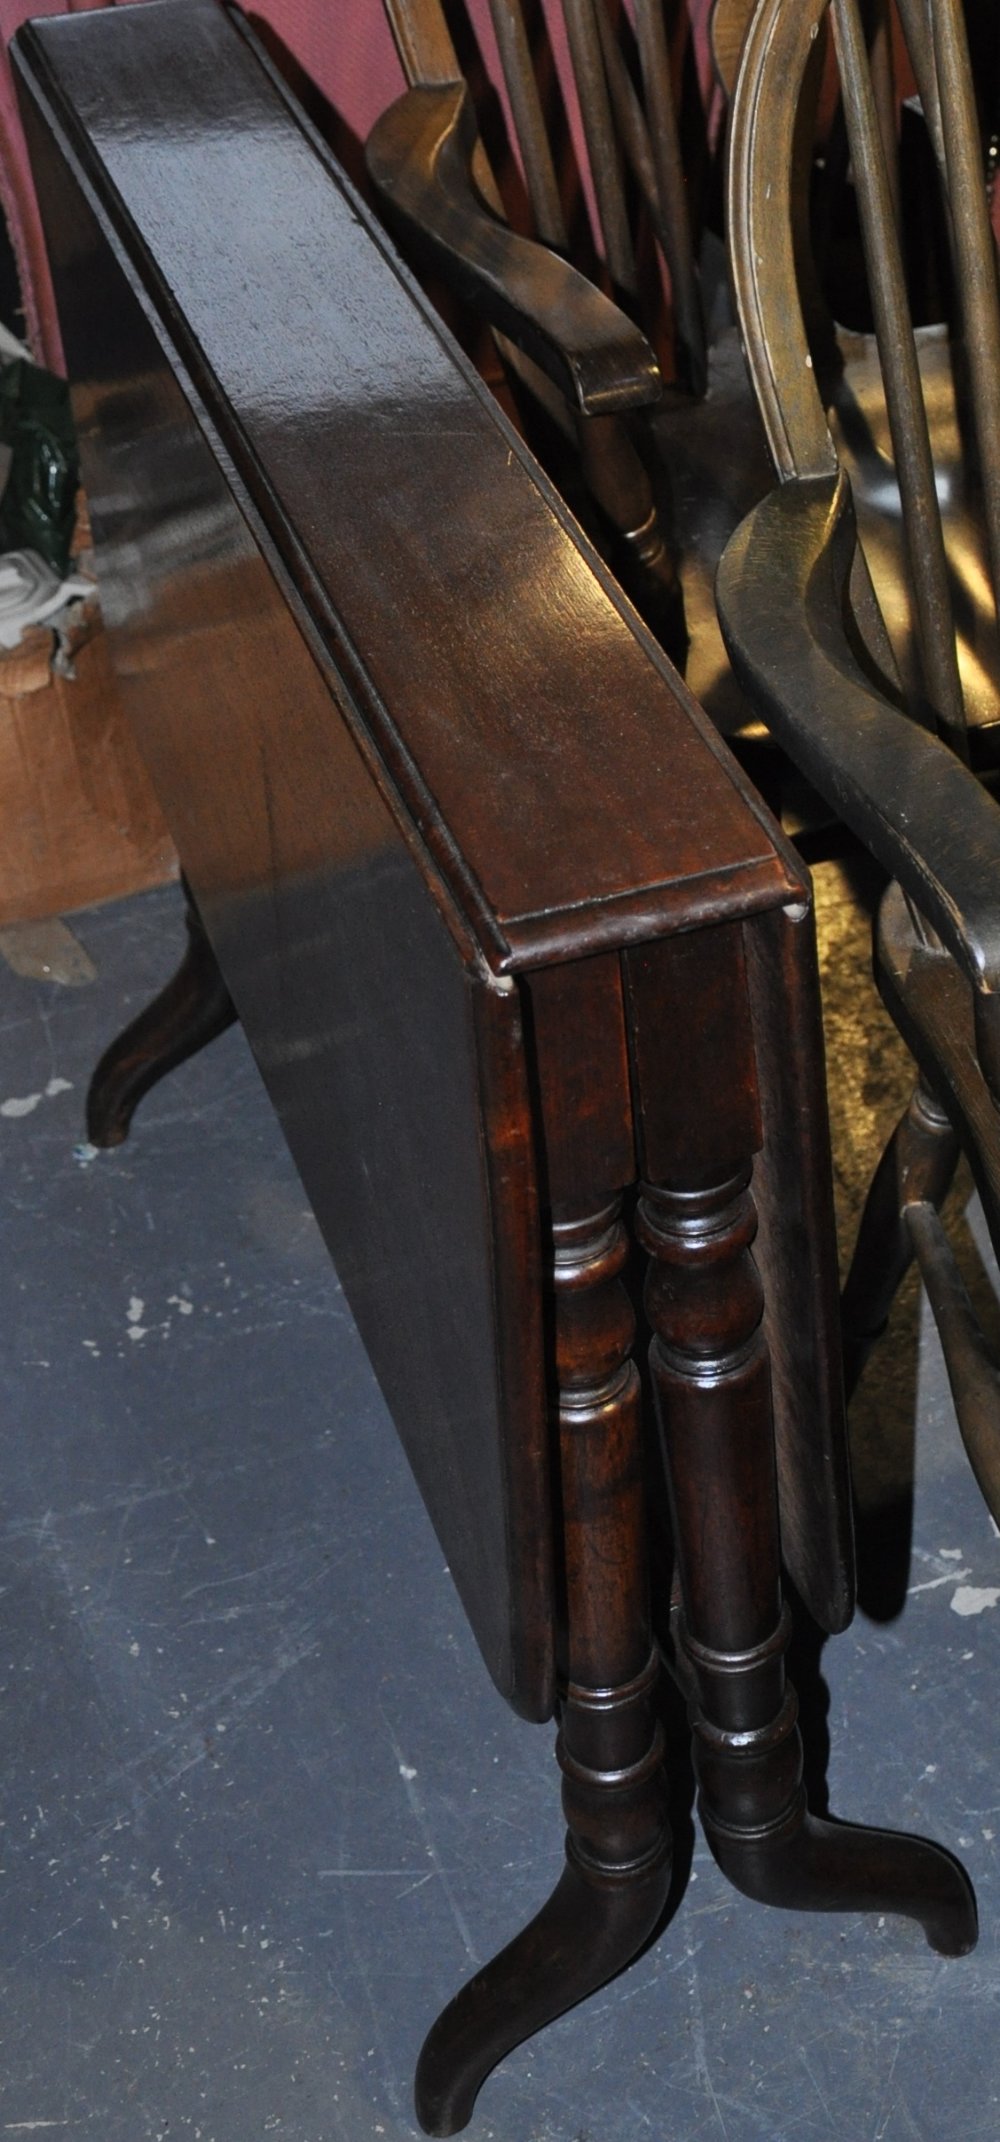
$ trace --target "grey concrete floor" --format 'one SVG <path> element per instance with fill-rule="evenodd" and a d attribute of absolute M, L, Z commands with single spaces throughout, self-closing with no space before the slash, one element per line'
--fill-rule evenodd
<path fill-rule="evenodd" d="M 81 1157 L 83 1089 L 99 1048 L 168 974 L 182 942 L 179 895 L 165 891 L 74 919 L 99 978 L 75 989 L 0 971 L 2 1250 L 0 1505 L 0 2133 L 110 2142 L 366 2141 L 415 2137 L 410 2079 L 423 2031 L 460 1979 L 512 1934 L 548 1892 L 560 1864 L 562 1837 L 550 1731 L 519 1724 L 492 1693 L 242 1037 L 235 1030 L 149 1097 L 124 1151 Z M 982 1933 L 973 1957 L 942 1962 L 911 1924 L 771 1913 L 732 1894 L 697 1837 L 687 1889 L 662 1939 L 615 1984 L 510 2058 L 482 2092 L 472 2142 L 641 2142 L 642 2136 L 727 2142 L 995 2142 L 1000 2123 L 997 1671 L 1000 1667 L 1000 1545 L 963 1462 L 928 1319 L 904 1306 L 889 1371 L 909 1427 L 897 1435 L 895 1480 L 880 1490 L 870 1403 L 861 1448 L 871 1614 L 826 1648 L 833 1811 L 930 1833 L 961 1854 L 978 1890 Z M 900 1583 L 893 1514 L 916 1419 L 913 1551 Z"/>

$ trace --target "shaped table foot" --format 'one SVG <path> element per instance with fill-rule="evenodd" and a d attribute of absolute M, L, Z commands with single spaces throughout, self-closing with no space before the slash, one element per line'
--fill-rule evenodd
<path fill-rule="evenodd" d="M 453 2136 L 468 2124 L 480 2086 L 496 2064 L 519 2043 L 615 1976 L 644 1946 L 664 1911 L 670 1878 L 669 1854 L 662 1853 L 650 1867 L 624 1873 L 620 1881 L 602 1880 L 569 1858 L 557 1888 L 534 1920 L 455 1997 L 434 2025 L 422 2049 L 416 2075 L 415 2100 L 418 2120 L 428 2135 Z"/>
<path fill-rule="evenodd" d="M 954 1957 L 968 1952 L 976 1943 L 978 1926 L 974 1893 L 960 1862 L 937 1844 L 904 1833 L 824 1820 L 809 1813 L 802 1783 L 802 1748 L 795 1692 L 784 1680 L 784 1654 L 792 1623 L 785 1607 L 770 1638 L 746 1653 L 723 1653 L 680 1636 L 698 1691 L 693 1750 L 703 1828 L 719 1867 L 742 1893 L 771 1906 L 814 1911 L 853 1911 L 903 1915 L 919 1922 L 936 1952 Z M 762 1724 L 748 1723 L 769 1711 Z"/>
<path fill-rule="evenodd" d="M 132 1117 L 141 1098 L 165 1075 L 217 1037 L 238 1017 L 196 910 L 190 903 L 186 918 L 189 943 L 182 963 L 169 983 L 105 1050 L 92 1077 L 87 1098 L 87 1135 L 92 1145 L 110 1149 L 127 1139 Z"/>
<path fill-rule="evenodd" d="M 932 1950 L 950 1958 L 968 1953 L 977 1944 L 978 1920 L 974 1892 L 961 1864 L 939 1845 L 904 1833 L 826 1821 L 809 1814 L 801 1792 L 783 1822 L 764 1832 L 735 1831 L 706 1816 L 703 1823 L 715 1858 L 734 1886 L 757 1901 L 793 1909 L 897 1914 L 914 1919 L 922 1926 Z"/>
<path fill-rule="evenodd" d="M 806 1811 L 797 1700 L 784 1674 L 791 1615 L 781 1602 L 777 1503 L 768 1360 L 762 1332 L 760 1283 L 750 1252 L 756 1218 L 746 1169 L 710 1188 L 685 1194 L 647 1185 L 639 1209 L 639 1233 L 651 1257 L 646 1299 L 653 1331 L 651 1366 L 668 1472 L 684 1605 L 681 1642 L 693 1683 L 693 1752 L 703 1827 L 718 1864 L 739 1889 L 762 1902 L 800 1909 L 900 1913 L 918 1920 L 938 1953 L 960 1955 L 976 1943 L 977 1919 L 973 1893 L 962 1868 L 945 1850 L 915 1837 L 819 1820 Z"/>
<path fill-rule="evenodd" d="M 618 1197 L 577 1210 L 561 1206 L 553 1219 L 556 1372 L 558 1380 L 567 1659 L 557 1752 L 563 1779 L 567 1863 L 553 1895 L 532 1922 L 456 1996 L 429 2033 L 417 2067 L 416 2108 L 421 2125 L 432 2135 L 454 2135 L 468 2122 L 479 2087 L 497 2061 L 534 2032 L 615 1976 L 645 1944 L 665 1910 L 672 1871 L 661 1731 L 653 1706 L 660 1664 L 650 1638 L 638 1371 L 630 1355 L 635 1319 L 620 1277 L 628 1248 Z"/>

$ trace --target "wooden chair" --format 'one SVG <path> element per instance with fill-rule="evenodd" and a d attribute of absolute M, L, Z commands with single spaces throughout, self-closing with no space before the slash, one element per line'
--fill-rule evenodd
<path fill-rule="evenodd" d="M 482 97 L 483 64 L 473 26 L 483 27 L 486 5 L 446 11 L 442 0 L 384 0 L 411 88 L 376 122 L 365 152 L 381 208 L 409 259 L 435 273 L 468 309 L 495 329 L 520 397 L 545 408 L 547 435 L 527 425 L 535 450 L 569 431 L 574 445 L 548 464 L 577 512 L 587 513 L 578 475 L 599 514 L 587 524 L 599 541 L 607 530 L 613 568 L 717 725 L 729 735 L 747 720 L 718 632 L 711 585 L 727 535 L 771 482 L 763 437 L 732 327 L 710 334 L 712 295 L 702 287 L 702 203 L 712 166 L 700 101 L 679 114 L 675 86 L 678 35 L 690 47 L 691 25 L 682 3 L 667 13 L 661 0 L 639 0 L 633 17 L 605 0 L 563 0 L 546 15 L 519 0 L 488 0 L 507 129 L 495 97 Z M 729 65 L 750 0 L 729 0 L 723 11 L 722 61 Z M 725 304 L 721 246 L 715 241 L 715 303 Z M 593 222 L 579 212 L 582 191 L 589 188 Z M 459 53 L 449 25 L 465 32 Z M 697 135 L 694 175 L 688 135 Z"/>
<path fill-rule="evenodd" d="M 239 1011 L 404 1442 L 488 1668 L 506 1701 L 537 1721 L 558 1714 L 567 1857 L 548 1903 L 457 1995 L 430 2030 L 417 2071 L 418 2116 L 432 2134 L 457 2132 L 495 2060 L 627 1964 L 661 1922 L 670 1886 L 670 1844 L 649 1590 L 648 1434 L 626 1262 L 640 1257 L 682 1608 L 674 1663 L 689 1696 L 704 1830 L 733 1883 L 770 1904 L 912 1914 L 942 1954 L 975 1942 L 975 1903 L 958 1863 L 925 1840 L 818 1819 L 806 1806 L 781 1565 L 830 1632 L 851 1615 L 853 1578 L 820 1029 L 809 889 L 802 868 L 492 400 L 466 367 L 249 35 L 207 0 L 38 22 L 18 39 L 17 62 L 76 399 L 99 563 L 122 690 L 202 916 L 175 991 L 104 1060 L 92 1099 L 95 1136 L 120 1138 L 140 1088 Z"/>
<path fill-rule="evenodd" d="M 961 1147 L 968 1153 L 995 1247 L 1000 1246 L 1000 820 L 991 792 L 999 767 L 997 589 L 1000 566 L 1000 328 L 996 257 L 964 20 L 959 0 L 899 0 L 910 59 L 926 115 L 953 254 L 954 318 L 929 330 L 912 328 L 901 239 L 908 204 L 896 197 L 855 0 L 763 0 L 752 20 L 733 106 L 729 174 L 729 238 L 740 325 L 780 487 L 757 507 L 729 546 L 717 582 L 721 617 L 735 672 L 770 730 L 890 875 L 876 934 L 878 985 L 918 1063 L 922 1082 L 875 1175 L 844 1302 L 850 1372 L 856 1375 L 907 1265 L 916 1256 L 941 1334 L 962 1434 L 993 1515 L 1000 1518 L 1000 1423 L 997 1363 L 977 1322 L 938 1214 Z M 803 84 L 828 17 L 833 28 L 876 332 L 835 338 L 811 309 L 796 223 L 795 166 Z"/>

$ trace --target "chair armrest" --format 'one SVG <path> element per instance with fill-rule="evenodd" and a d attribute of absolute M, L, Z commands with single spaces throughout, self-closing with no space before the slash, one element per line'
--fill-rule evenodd
<path fill-rule="evenodd" d="M 945 745 L 893 706 L 866 674 L 851 643 L 848 585 L 858 536 L 849 486 L 843 474 L 791 480 L 769 495 L 737 530 L 719 564 L 716 592 L 723 635 L 739 682 L 779 743 L 924 914 L 973 986 L 980 1064 L 995 1097 L 1000 1098 L 1000 813 L 986 790 Z"/>
<path fill-rule="evenodd" d="M 585 277 L 548 248 L 513 232 L 482 205 L 473 183 L 472 161 L 478 137 L 467 88 L 460 83 L 412 88 L 379 118 L 365 146 L 368 170 L 389 218 L 406 232 L 428 262 L 479 314 L 529 356 L 560 389 L 570 406 L 586 416 L 609 414 L 658 401 L 662 383 L 654 354 L 635 324 Z"/>

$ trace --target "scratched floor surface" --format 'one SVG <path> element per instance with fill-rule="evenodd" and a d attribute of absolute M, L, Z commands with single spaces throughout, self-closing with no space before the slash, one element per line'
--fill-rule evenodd
<path fill-rule="evenodd" d="M 76 989 L 1 972 L 1 1157 L 0 1734 L 3 1821 L 0 1887 L 0 2133 L 71 2142 L 367 2142 L 415 2137 L 409 2083 L 422 2032 L 459 1980 L 527 1918 L 557 1874 L 562 1840 L 549 1732 L 518 1724 L 491 1692 L 240 1033 L 234 1031 L 150 1098 L 123 1153 L 79 1158 L 84 1081 L 99 1047 L 165 976 L 181 943 L 179 897 L 168 891 L 77 918 L 99 979 Z M 939 1360 L 922 1319 L 908 1368 L 918 1415 L 914 1541 L 903 1603 L 879 1585 L 879 1527 L 866 1544 L 876 1611 L 822 1654 L 830 1695 L 830 1800 L 836 1813 L 923 1829 L 960 1851 L 977 1885 L 983 1929 L 978 1953 L 958 1964 L 937 1960 L 911 1925 L 771 1914 L 727 1890 L 698 1839 L 687 1893 L 662 1941 L 616 1984 L 507 2061 L 483 2092 L 471 2142 L 752 2142 L 996 2142 L 1000 2088 L 997 1673 L 1000 1668 L 1000 1546 L 959 1457 Z"/>

